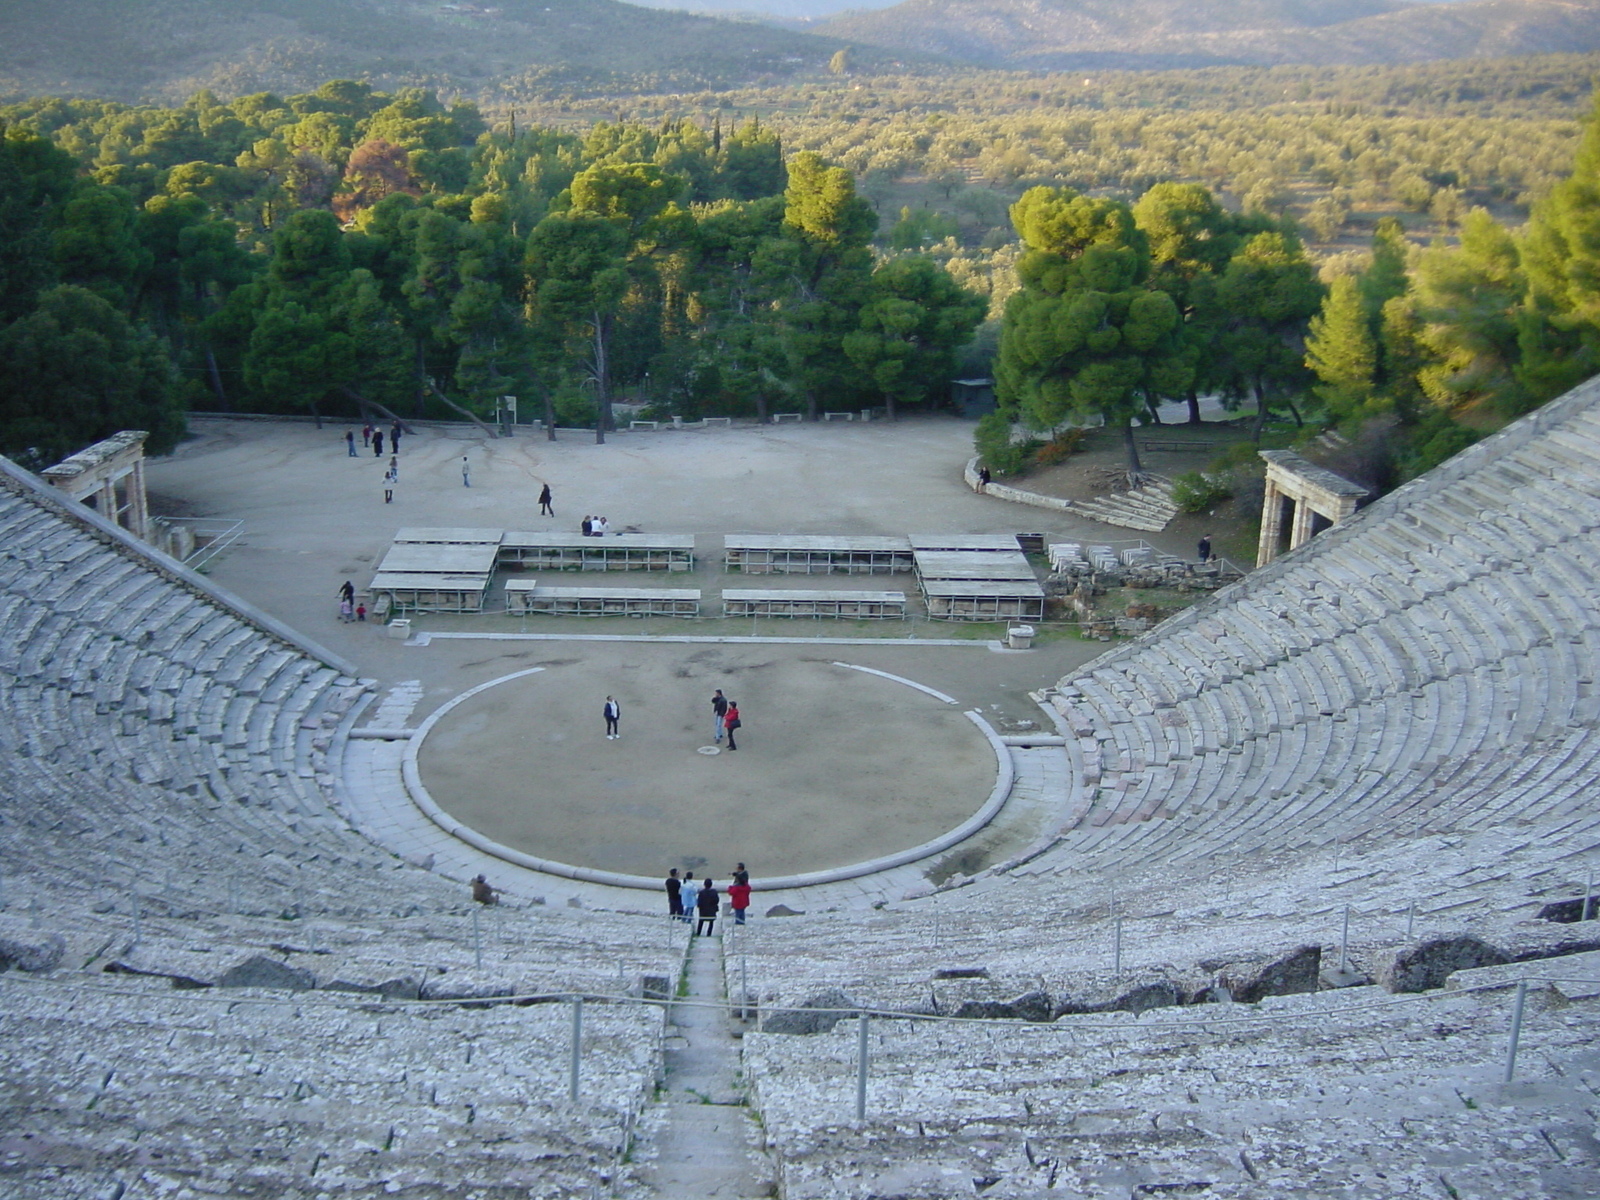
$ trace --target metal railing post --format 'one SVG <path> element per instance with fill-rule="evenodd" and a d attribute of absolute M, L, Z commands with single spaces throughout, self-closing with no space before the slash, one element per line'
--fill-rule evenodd
<path fill-rule="evenodd" d="M 1122 973 L 1122 933 L 1123 921 L 1122 917 L 1116 917 L 1114 924 L 1114 975 L 1119 981 Z"/>
<path fill-rule="evenodd" d="M 1413 899 L 1410 904 L 1408 910 L 1406 930 L 1406 938 L 1409 940 L 1413 935 L 1414 920 L 1416 909 L 1416 901 Z"/>
<path fill-rule="evenodd" d="M 1513 1081 L 1522 1025 L 1527 986 L 1526 978 L 1518 981 L 1513 1010 L 1504 1077 L 1504 1082 L 1508 1084 Z"/>
<path fill-rule="evenodd" d="M 583 1015 L 583 997 L 575 994 L 572 998 L 572 1025 L 571 1050 L 569 1068 L 569 1101 L 574 1105 L 578 1104 L 579 1094 Z"/>
<path fill-rule="evenodd" d="M 858 1014 L 858 1053 L 855 1114 L 858 1121 L 865 1120 L 867 1088 L 869 1049 L 869 1015 L 865 1010 Z"/>
<path fill-rule="evenodd" d="M 740 981 L 741 997 L 740 1020 L 747 1020 L 749 1016 L 748 1003 L 749 992 L 748 984 L 747 958 L 741 948 L 740 961 Z"/>
<path fill-rule="evenodd" d="M 1346 905 L 1343 912 L 1340 955 L 1340 972 L 1345 974 L 1349 971 L 1348 948 L 1348 942 L 1350 907 Z"/>

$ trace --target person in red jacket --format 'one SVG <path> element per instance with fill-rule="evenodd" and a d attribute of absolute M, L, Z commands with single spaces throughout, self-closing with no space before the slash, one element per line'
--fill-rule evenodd
<path fill-rule="evenodd" d="M 747 876 L 740 877 L 736 876 L 735 880 L 726 891 L 734 913 L 735 923 L 740 926 L 746 924 L 746 910 L 749 905 L 751 890 Z"/>

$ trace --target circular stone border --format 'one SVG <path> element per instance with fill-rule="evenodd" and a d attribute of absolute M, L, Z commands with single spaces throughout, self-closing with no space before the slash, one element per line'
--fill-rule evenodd
<path fill-rule="evenodd" d="M 453 697 L 427 717 L 408 740 L 402 764 L 403 781 L 412 803 L 440 829 L 481 851 L 530 870 L 589 883 L 636 889 L 659 890 L 661 880 L 569 864 L 530 855 L 492 840 L 442 810 L 422 782 L 418 761 L 421 745 L 436 724 L 459 705 L 490 688 L 546 670 L 536 666 L 486 681 Z M 858 878 L 918 861 L 954 847 L 991 823 L 1007 803 L 1015 778 L 1009 749 L 978 710 L 966 710 L 965 714 L 985 737 L 996 757 L 997 777 L 988 799 L 976 813 L 948 832 L 915 847 L 841 867 L 762 880 L 764 891 L 801 888 Z M 953 705 L 956 700 L 910 679 L 871 668 L 840 662 L 831 664 L 890 679 Z"/>

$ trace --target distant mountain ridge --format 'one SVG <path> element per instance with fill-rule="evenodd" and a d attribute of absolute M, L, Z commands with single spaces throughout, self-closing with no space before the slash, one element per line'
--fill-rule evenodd
<path fill-rule="evenodd" d="M 884 49 L 944 56 L 979 66 L 1039 70 L 1174 68 L 1232 65 L 1349 65 L 1584 51 L 1600 48 L 1600 0 L 1467 0 L 1455 3 L 1414 4 L 1396 0 L 1066 0 L 905 0 L 891 8 L 848 14 L 806 26 L 815 32 Z"/>
<path fill-rule="evenodd" d="M 173 99 L 206 86 L 224 93 L 309 90 L 334 77 L 367 77 L 380 86 L 421 84 L 481 96 L 505 83 L 555 72 L 574 78 L 655 80 L 680 86 L 727 86 L 821 69 L 842 42 L 753 22 L 734 22 L 606 0 L 112 0 L 37 0 L 0 5 L 0 92 L 93 96 L 126 100 Z M 904 60 L 894 51 L 873 56 L 883 67 Z"/>

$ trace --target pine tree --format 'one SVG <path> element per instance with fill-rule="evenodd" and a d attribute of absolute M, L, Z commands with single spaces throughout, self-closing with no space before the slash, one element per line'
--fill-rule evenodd
<path fill-rule="evenodd" d="M 1374 392 L 1374 374 L 1378 357 L 1360 285 L 1355 277 L 1347 275 L 1336 278 L 1317 315 L 1311 318 L 1305 361 L 1321 382 L 1315 390 L 1336 422 L 1349 425 L 1386 407 Z"/>
<path fill-rule="evenodd" d="M 1575 155 L 1572 173 L 1533 208 L 1521 245 L 1521 260 L 1528 284 L 1527 302 L 1519 318 L 1521 362 L 1516 374 L 1532 403 L 1539 403 L 1561 393 L 1600 369 L 1600 103 L 1597 99 Z"/>

